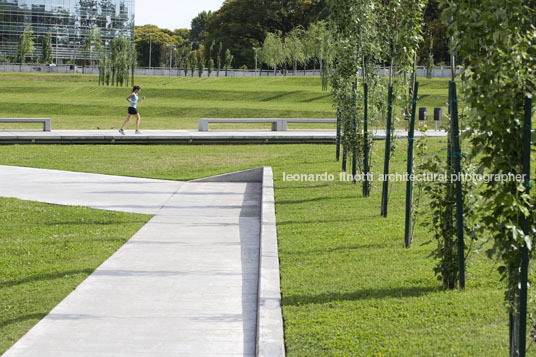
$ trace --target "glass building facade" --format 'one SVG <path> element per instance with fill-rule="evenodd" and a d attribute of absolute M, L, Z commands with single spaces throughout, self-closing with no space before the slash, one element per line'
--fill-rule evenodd
<path fill-rule="evenodd" d="M 52 55 L 56 63 L 73 62 L 90 59 L 90 55 L 84 49 L 86 41 L 93 27 L 99 28 L 104 45 L 108 48 L 112 39 L 120 35 L 124 35 L 133 39 L 134 33 L 134 20 L 135 0 L 0 0 L 0 52 L 7 56 L 12 58 L 16 57 L 18 42 L 25 28 L 30 24 L 33 33 L 36 50 L 33 54 L 34 57 L 39 56 L 41 52 L 41 43 L 39 39 L 50 33 L 52 38 Z"/>

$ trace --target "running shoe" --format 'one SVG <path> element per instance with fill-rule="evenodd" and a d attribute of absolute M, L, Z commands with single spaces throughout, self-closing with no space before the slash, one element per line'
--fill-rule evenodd
<path fill-rule="evenodd" d="M 119 133 L 122 135 L 125 135 L 125 133 L 123 129 L 119 129 Z"/>
<path fill-rule="evenodd" d="M 142 132 L 138 130 L 137 131 L 136 129 L 135 134 L 142 134 Z"/>

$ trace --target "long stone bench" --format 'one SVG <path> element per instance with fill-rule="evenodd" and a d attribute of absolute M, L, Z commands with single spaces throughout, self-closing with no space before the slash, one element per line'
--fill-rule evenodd
<path fill-rule="evenodd" d="M 316 124 L 323 123 L 336 124 L 338 120 L 334 119 L 302 119 L 280 118 L 239 118 L 241 119 L 233 118 L 203 118 L 199 120 L 199 131 L 208 131 L 208 124 L 211 123 L 272 123 L 271 131 L 287 131 L 288 127 L 287 123 L 312 123 Z"/>
<path fill-rule="evenodd" d="M 0 123 L 43 123 L 43 131 L 50 132 L 51 130 L 51 119 L 47 118 L 0 118 Z"/>

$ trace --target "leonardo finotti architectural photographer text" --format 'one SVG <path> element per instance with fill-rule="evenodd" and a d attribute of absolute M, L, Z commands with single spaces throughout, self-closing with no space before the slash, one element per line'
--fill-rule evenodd
<path fill-rule="evenodd" d="M 375 175 L 374 173 L 353 175 L 344 172 L 336 175 L 325 172 L 320 174 L 291 174 L 283 172 L 283 181 L 288 182 L 332 182 L 336 180 L 344 182 L 362 181 L 366 180 L 371 182 L 376 180 L 380 182 L 386 181 L 395 182 L 405 182 L 409 181 L 420 182 L 455 182 L 459 181 L 466 182 L 470 181 L 487 183 L 492 182 L 525 182 L 525 175 L 512 173 L 506 174 L 455 174 L 449 175 L 446 173 L 441 174 L 433 173 L 420 173 L 409 175 L 406 173 L 394 173 L 387 175 Z"/>

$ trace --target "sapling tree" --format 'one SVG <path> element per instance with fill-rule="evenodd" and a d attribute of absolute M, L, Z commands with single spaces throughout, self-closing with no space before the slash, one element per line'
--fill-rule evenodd
<path fill-rule="evenodd" d="M 304 63 L 305 57 L 302 40 L 303 35 L 304 31 L 301 27 L 295 27 L 287 36 L 284 41 L 285 46 L 288 54 L 289 59 L 293 67 L 293 74 L 296 75 L 297 71 L 298 63 Z"/>
<path fill-rule="evenodd" d="M 303 48 L 304 62 L 303 70 L 305 76 L 307 70 L 308 64 L 312 61 L 314 65 L 315 57 L 315 53 L 317 44 L 316 25 L 315 23 L 310 24 L 308 29 L 304 31 L 302 39 Z"/>
<path fill-rule="evenodd" d="M 199 77 L 202 77 L 203 71 L 204 73 L 205 63 L 204 46 L 202 45 L 201 44 L 199 48 L 197 51 L 198 72 Z"/>
<path fill-rule="evenodd" d="M 130 42 L 130 45 L 128 50 L 129 52 L 129 57 L 130 63 L 129 63 L 131 74 L 131 82 L 133 86 L 135 83 L 135 72 L 137 64 L 137 56 L 134 42 Z M 128 87 L 128 83 L 127 81 L 127 85 Z"/>
<path fill-rule="evenodd" d="M 227 49 L 225 52 L 225 74 L 226 78 L 228 75 L 228 71 L 231 67 L 234 57 L 231 53 L 230 49 Z"/>
<path fill-rule="evenodd" d="M 133 50 L 132 41 L 128 38 L 124 36 L 118 36 L 112 40 L 110 55 L 110 64 L 112 68 L 111 81 L 112 85 L 121 86 L 128 83 L 129 70 L 130 70 L 132 63 L 132 52 Z"/>
<path fill-rule="evenodd" d="M 43 64 L 49 64 L 53 62 L 52 56 L 52 52 L 51 35 L 49 32 L 47 35 L 41 38 L 41 42 L 42 50 L 40 62 Z"/>
<path fill-rule="evenodd" d="M 426 75 L 427 79 L 432 79 L 433 73 L 434 64 L 433 47 L 433 38 L 431 38 L 430 43 L 430 51 L 427 60 L 426 71 Z"/>
<path fill-rule="evenodd" d="M 317 39 L 318 45 L 316 55 L 319 61 L 320 66 L 320 70 L 322 85 L 322 89 L 326 92 L 328 88 L 329 76 L 331 70 L 331 66 L 333 59 L 334 54 L 333 47 L 332 34 L 329 30 L 326 22 L 322 21 L 317 23 L 317 32 L 318 36 Z"/>
<path fill-rule="evenodd" d="M 188 72 L 191 67 L 192 69 L 193 64 L 191 61 L 191 56 L 192 48 L 191 44 L 189 45 L 184 47 L 183 57 L 184 59 L 184 75 L 185 77 L 188 76 Z"/>
<path fill-rule="evenodd" d="M 417 187 L 416 204 L 412 229 L 415 229 L 415 222 L 419 213 L 418 201 L 423 200 L 420 196 L 422 190 L 426 197 L 426 208 L 431 211 L 431 220 L 422 222 L 421 225 L 427 228 L 432 235 L 432 239 L 427 242 L 435 245 L 431 255 L 437 262 L 434 268 L 434 272 L 438 280 L 442 282 L 443 288 L 451 290 L 457 288 L 460 280 L 460 273 L 458 265 L 458 251 L 456 223 L 456 217 L 453 213 L 452 207 L 456 205 L 456 197 L 450 193 L 451 177 L 447 174 L 448 169 L 443 150 L 439 152 L 430 154 L 426 139 L 422 139 L 417 142 L 418 160 L 417 168 L 421 174 L 427 175 L 429 179 L 418 182 Z M 482 239 L 482 226 L 480 220 L 481 208 L 482 208 L 478 182 L 471 180 L 467 180 L 462 183 L 462 204 L 464 219 L 463 225 L 465 238 L 463 250 L 464 260 L 467 260 L 474 251 L 475 244 Z M 462 163 L 461 172 L 463 176 L 477 174 L 477 167 L 470 162 L 467 151 L 461 154 Z"/>
<path fill-rule="evenodd" d="M 285 51 L 280 35 L 280 33 L 269 33 L 266 38 L 263 44 L 262 51 L 266 62 L 272 69 L 275 77 L 278 65 L 282 64 L 286 58 Z"/>
<path fill-rule="evenodd" d="M 387 107 L 388 113 L 386 121 L 386 135 L 387 137 L 385 151 L 384 168 L 384 178 L 382 190 L 382 195 L 381 214 L 386 217 L 388 212 L 389 188 L 389 183 L 388 178 L 390 167 L 390 161 L 393 154 L 391 143 L 394 137 L 394 130 L 393 111 L 397 103 L 395 102 L 397 97 L 396 88 L 394 81 L 395 71 L 399 74 L 404 74 L 410 72 L 415 65 L 417 48 L 422 39 L 422 20 L 426 0 L 406 0 L 394 1 L 384 0 L 379 2 L 380 7 L 379 10 L 382 23 L 381 27 L 384 37 L 386 58 L 390 68 L 389 77 L 389 83 L 387 97 Z M 403 105 L 405 109 L 407 106 L 407 100 Z M 413 159 L 408 156 L 408 160 Z"/>
<path fill-rule="evenodd" d="M 340 115 L 340 125 L 342 132 L 343 162 L 343 170 L 346 170 L 346 163 L 349 156 L 352 160 L 352 173 L 353 181 L 356 181 L 357 172 L 362 166 L 363 135 L 358 117 L 358 107 L 362 108 L 358 86 L 358 73 L 361 63 L 359 52 L 359 42 L 356 35 L 357 31 L 354 7 L 358 3 L 354 0 L 346 0 L 338 1 L 332 0 L 330 4 L 330 29 L 336 38 L 334 50 L 337 64 L 331 76 L 332 92 L 335 104 Z"/>
<path fill-rule="evenodd" d="M 348 142 L 344 136 L 351 138 L 352 172 L 355 176 L 359 170 L 363 173 L 363 195 L 368 196 L 370 192 L 370 167 L 372 136 L 369 132 L 369 125 L 373 117 L 379 119 L 382 115 L 385 105 L 381 94 L 383 87 L 382 80 L 378 74 L 378 68 L 381 63 L 382 52 L 377 4 L 372 0 L 346 0 L 342 2 L 336 1 L 331 2 L 331 18 L 330 24 L 331 36 L 319 37 L 324 47 L 321 52 L 321 58 L 326 58 L 323 68 L 328 69 L 331 62 L 330 47 L 334 49 L 334 55 L 336 64 L 332 77 L 332 89 L 341 119 L 341 127 L 343 132 L 343 168 L 344 166 L 344 153 L 349 154 L 350 148 Z M 344 92 L 350 89 L 347 82 L 353 83 L 351 96 Z M 329 46 L 330 41 L 335 45 Z"/>
<path fill-rule="evenodd" d="M 190 69 L 191 77 L 193 77 L 198 63 L 198 58 L 197 51 L 195 50 L 191 50 L 188 55 L 189 65 Z"/>
<path fill-rule="evenodd" d="M 215 45 L 215 41 L 212 41 L 212 42 L 209 48 L 208 55 L 208 61 L 207 65 L 208 77 L 210 77 L 214 69 L 214 61 L 212 57 L 212 52 Z"/>
<path fill-rule="evenodd" d="M 17 49 L 17 62 L 20 63 L 20 68 L 22 71 L 22 64 L 26 61 L 26 57 L 31 54 L 35 51 L 35 47 L 33 37 L 33 32 L 29 24 L 25 29 L 20 39 Z"/>
<path fill-rule="evenodd" d="M 369 130 L 372 118 L 380 118 L 384 107 L 381 95 L 383 87 L 382 82 L 378 75 L 378 66 L 381 62 L 383 52 L 380 35 L 379 20 L 377 12 L 378 7 L 373 0 L 360 0 L 355 12 L 356 30 L 356 38 L 359 43 L 359 54 L 361 62 L 361 72 L 363 91 L 363 111 L 359 114 L 363 119 L 363 196 L 367 198 L 370 194 L 371 182 L 369 178 L 371 163 L 371 157 L 373 138 Z"/>
<path fill-rule="evenodd" d="M 218 47 L 217 58 L 216 56 L 217 62 L 217 76 L 219 77 L 221 69 L 222 59 L 222 42 L 219 42 Z"/>

